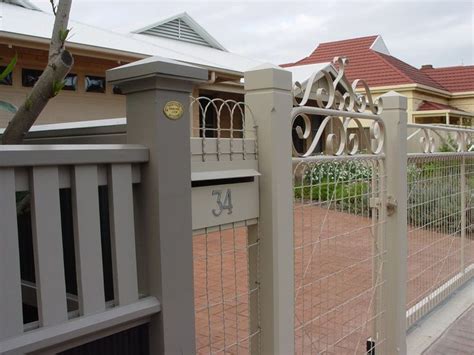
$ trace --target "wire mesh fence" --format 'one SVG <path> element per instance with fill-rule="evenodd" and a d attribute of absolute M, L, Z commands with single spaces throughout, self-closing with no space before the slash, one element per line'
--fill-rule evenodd
<path fill-rule="evenodd" d="M 201 234 L 193 236 L 195 308 L 196 326 L 196 335 L 197 353 L 202 354 L 249 354 L 252 347 L 258 346 L 259 337 L 258 318 L 258 313 L 251 314 L 257 303 L 259 290 L 255 275 L 251 275 L 250 271 L 257 262 L 258 244 L 257 226 L 246 227 L 238 224 L 225 227 L 208 228 Z"/>
<path fill-rule="evenodd" d="M 232 181 L 234 171 L 258 171 L 256 128 L 253 117 L 245 103 L 231 99 L 224 99 L 201 96 L 191 98 L 192 121 L 191 126 L 191 164 L 194 172 L 207 174 L 210 185 L 219 184 L 219 189 L 203 190 L 216 198 L 216 209 L 211 209 L 202 224 L 207 226 L 193 232 L 193 252 L 196 344 L 197 354 L 243 354 L 258 353 L 260 345 L 259 301 L 260 294 L 259 277 L 259 235 L 258 218 L 238 220 L 233 218 L 240 213 L 234 210 L 244 194 L 239 186 L 246 184 L 254 184 L 255 175 L 245 176 L 247 180 Z M 258 199 L 244 201 L 258 211 Z M 193 186 L 197 190 L 207 188 L 205 184 Z M 237 222 L 223 221 L 223 217 Z M 195 210 L 194 215 L 204 216 Z M 220 189 L 225 190 L 220 197 Z M 254 190 L 258 194 L 258 187 Z"/>
<path fill-rule="evenodd" d="M 295 273 L 295 353 L 300 354 L 363 354 L 382 351 L 385 339 L 380 327 L 384 312 L 380 297 L 384 286 L 383 271 L 385 249 L 382 230 L 385 222 L 384 216 L 378 208 L 380 200 L 384 193 L 383 159 L 372 157 L 364 159 L 353 157 L 341 157 L 299 162 L 294 168 L 294 251 Z"/>
<path fill-rule="evenodd" d="M 470 153 L 445 153 L 441 154 L 411 154 L 408 159 L 408 241 L 408 264 L 407 291 L 408 327 L 424 315 L 464 282 L 466 277 L 472 273 L 474 250 L 474 156 Z"/>

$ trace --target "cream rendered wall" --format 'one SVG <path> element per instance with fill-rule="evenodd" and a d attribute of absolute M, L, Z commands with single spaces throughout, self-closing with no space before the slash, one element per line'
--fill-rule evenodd
<path fill-rule="evenodd" d="M 117 61 L 74 55 L 75 63 L 70 73 L 77 74 L 78 78 L 76 91 L 61 91 L 59 95 L 51 99 L 37 121 L 40 124 L 77 121 L 110 118 L 125 117 L 125 96 L 113 94 L 111 85 L 106 87 L 106 93 L 99 93 L 85 92 L 85 75 L 92 75 L 105 77 L 105 70 L 118 65 Z M 0 100 L 8 101 L 18 106 L 22 103 L 32 88 L 22 86 L 22 68 L 43 70 L 47 60 L 47 52 L 43 50 L 15 46 L 11 48 L 0 44 L 0 65 L 6 65 L 16 52 L 18 56 L 18 61 L 13 73 L 13 86 L 0 85 Z M 0 111 L 0 128 L 4 128 L 13 115 L 7 112 Z"/>
<path fill-rule="evenodd" d="M 112 93 L 112 87 L 107 86 L 105 94 L 101 93 L 89 93 L 84 91 L 84 78 L 85 72 L 75 72 L 78 76 L 78 87 L 77 91 L 61 91 L 61 93 L 50 101 L 38 119 L 37 123 L 52 123 L 78 121 L 96 119 L 125 117 L 125 96 L 121 95 L 116 95 Z M 0 96 L 1 100 L 7 101 L 19 106 L 24 100 L 31 88 L 22 87 L 21 82 L 21 68 L 16 68 L 13 74 L 13 86 L 0 85 Z M 0 128 L 4 128 L 13 115 L 4 111 L 0 111 Z M 89 72 L 86 74 L 103 76 L 104 74 Z"/>
<path fill-rule="evenodd" d="M 474 92 L 468 97 L 454 98 L 450 100 L 449 99 L 449 104 L 462 110 L 474 113 Z"/>

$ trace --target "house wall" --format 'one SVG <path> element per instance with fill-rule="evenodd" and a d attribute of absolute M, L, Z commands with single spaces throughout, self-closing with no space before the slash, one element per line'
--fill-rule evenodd
<path fill-rule="evenodd" d="M 74 65 L 71 72 L 78 75 L 77 87 L 76 91 L 68 91 L 62 90 L 59 95 L 51 99 L 39 117 L 37 123 L 43 124 L 50 123 L 67 122 L 120 117 L 125 117 L 125 96 L 113 93 L 111 85 L 107 85 L 105 93 L 85 92 L 85 75 L 101 76 L 105 78 L 105 71 L 118 65 L 117 61 L 103 59 L 78 55 L 74 55 Z M 0 85 L 0 99 L 12 103 L 17 106 L 21 104 L 32 88 L 22 86 L 22 68 L 43 70 L 47 62 L 47 50 L 13 46 L 9 48 L 7 44 L 0 44 L 0 65 L 6 65 L 17 52 L 18 60 L 13 72 L 13 86 Z M 0 128 L 4 128 L 13 115 L 0 110 Z"/>
<path fill-rule="evenodd" d="M 449 104 L 462 110 L 470 112 L 474 112 L 474 91 L 473 93 L 468 96 L 470 97 L 466 97 L 454 98 L 450 100 L 449 99 Z"/>

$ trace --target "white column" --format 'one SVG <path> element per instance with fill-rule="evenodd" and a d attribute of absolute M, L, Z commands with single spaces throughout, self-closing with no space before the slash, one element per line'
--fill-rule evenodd
<path fill-rule="evenodd" d="M 261 236 L 260 255 L 261 285 L 261 349 L 263 354 L 294 354 L 294 273 L 293 216 L 291 126 L 290 114 L 292 107 L 291 87 L 292 83 L 291 73 L 280 68 L 268 66 L 259 68 L 245 73 L 245 101 L 252 113 L 258 127 L 257 131 L 258 141 L 260 180 L 260 232 Z"/>
<path fill-rule="evenodd" d="M 407 276 L 407 150 L 407 98 L 395 92 L 391 91 L 382 95 L 384 110 L 382 115 L 386 129 L 385 153 L 386 171 L 386 186 L 388 202 L 396 203 L 396 207 L 392 213 L 387 213 L 386 234 L 385 238 L 387 250 L 384 276 L 386 281 L 383 293 L 383 301 L 386 312 L 384 317 L 385 323 L 384 329 L 386 340 L 386 354 L 406 354 L 406 298 Z"/>

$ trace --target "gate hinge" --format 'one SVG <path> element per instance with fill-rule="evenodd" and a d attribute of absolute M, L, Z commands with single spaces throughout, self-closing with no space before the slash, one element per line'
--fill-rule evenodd
<path fill-rule="evenodd" d="M 380 208 L 381 206 L 381 199 L 377 197 L 372 197 L 374 198 L 370 198 L 369 202 L 370 208 Z"/>
<path fill-rule="evenodd" d="M 387 215 L 389 216 L 393 215 L 396 211 L 398 206 L 398 202 L 393 196 L 389 195 L 388 197 L 387 195 Z"/>

